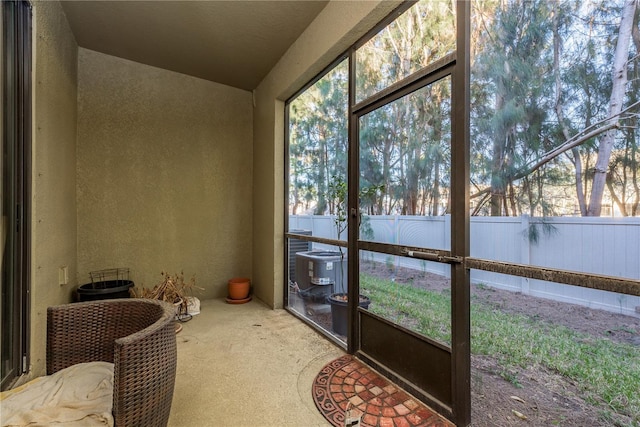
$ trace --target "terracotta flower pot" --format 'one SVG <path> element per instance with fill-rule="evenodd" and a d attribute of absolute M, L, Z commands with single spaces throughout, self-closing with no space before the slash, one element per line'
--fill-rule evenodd
<path fill-rule="evenodd" d="M 250 291 L 250 278 L 233 278 L 228 281 L 228 291 L 229 299 L 236 300 L 242 300 L 248 298 Z"/>

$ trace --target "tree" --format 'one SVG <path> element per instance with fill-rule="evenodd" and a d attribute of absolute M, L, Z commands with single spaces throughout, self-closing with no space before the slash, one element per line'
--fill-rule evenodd
<path fill-rule="evenodd" d="M 347 163 L 347 124 L 348 120 L 347 85 L 347 64 L 345 60 L 308 89 L 290 104 L 289 137 L 289 173 L 290 211 L 295 212 L 299 206 L 304 204 L 316 214 L 333 213 L 335 207 L 326 197 L 328 187 L 331 177 L 337 175 L 346 177 Z"/>
<path fill-rule="evenodd" d="M 638 0 L 626 0 L 622 13 L 618 34 L 618 38 L 614 55 L 612 78 L 612 86 L 609 107 L 609 117 L 617 121 L 623 107 L 627 81 L 627 74 L 630 42 L 636 10 Z M 612 148 L 617 134 L 617 129 L 609 129 L 599 141 L 597 160 L 594 168 L 594 172 L 591 195 L 587 212 L 587 216 L 600 216 L 602 201 Z"/>
<path fill-rule="evenodd" d="M 477 13 L 479 21 L 474 26 L 486 29 L 476 41 L 483 47 L 477 50 L 472 72 L 473 86 L 472 98 L 478 102 L 472 106 L 474 122 L 471 136 L 485 147 L 474 144 L 485 164 L 485 174 L 490 180 L 490 212 L 492 216 L 520 214 L 514 183 L 518 174 L 530 160 L 540 153 L 544 143 L 543 126 L 548 116 L 550 83 L 546 77 L 550 68 L 550 60 L 547 47 L 551 26 L 549 2 L 543 0 L 528 2 L 502 2 L 492 16 L 487 13 Z M 488 143 L 491 149 L 486 149 Z"/>
<path fill-rule="evenodd" d="M 632 16 L 629 1 L 621 8 L 612 7 L 612 1 L 586 3 L 570 0 L 557 2 L 501 2 L 494 13 L 490 7 L 478 6 L 475 41 L 482 46 L 475 48 L 475 62 L 472 66 L 472 140 L 473 148 L 472 180 L 477 190 L 471 198 L 482 198 L 476 209 L 478 213 L 486 201 L 491 201 L 491 214 L 519 213 L 527 203 L 531 211 L 537 205 L 543 213 L 554 213 L 553 205 L 546 201 L 569 183 L 567 159 L 573 167 L 576 199 L 582 215 L 587 215 L 589 207 L 601 205 L 595 169 L 605 163 L 609 181 L 607 185 L 611 198 L 620 206 L 633 194 L 637 194 L 633 173 L 636 140 L 637 114 L 636 91 L 624 96 L 625 83 L 617 80 L 618 89 L 606 75 L 611 73 L 610 65 L 625 47 L 619 43 L 624 37 L 627 41 L 637 25 L 616 24 L 616 16 Z M 631 62 L 621 65 L 618 61 L 618 70 L 628 69 Z"/>
<path fill-rule="evenodd" d="M 382 214 L 399 213 L 408 215 L 423 214 L 439 214 L 442 194 L 447 192 L 450 169 L 448 158 L 450 131 L 450 80 L 432 84 L 363 117 L 360 124 L 360 150 L 361 180 L 368 186 L 384 187 L 384 192 L 371 212 Z M 362 47 L 356 54 L 358 74 L 357 85 L 358 100 L 383 89 L 449 53 L 455 49 L 455 32 L 453 2 L 418 2 L 397 20 Z"/>
<path fill-rule="evenodd" d="M 639 215 L 640 187 L 638 118 L 640 77 L 627 78 L 627 73 L 638 73 L 640 42 L 637 0 L 556 0 L 476 0 L 472 16 L 471 145 L 471 183 L 473 187 L 474 214 L 515 215 L 526 213 L 545 216 L 572 213 L 574 204 L 581 215 L 596 214 L 604 197 L 611 198 L 623 215 Z M 438 215 L 448 211 L 450 175 L 451 80 L 444 78 L 360 117 L 360 187 L 380 188 L 366 201 L 367 214 Z M 290 210 L 335 214 L 338 208 L 327 196 L 332 176 L 347 178 L 347 66 L 345 61 L 290 103 Z M 356 97 L 358 102 L 419 70 L 456 49 L 452 1 L 424 1 L 417 4 L 356 51 Z M 628 60 L 632 38 L 636 56 Z"/>

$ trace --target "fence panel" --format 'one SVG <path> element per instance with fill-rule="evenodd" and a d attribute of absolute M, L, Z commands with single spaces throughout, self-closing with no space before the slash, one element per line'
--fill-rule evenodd
<path fill-rule="evenodd" d="M 633 279 L 640 280 L 640 218 L 568 218 L 562 217 L 542 219 L 523 217 L 472 217 L 470 226 L 471 256 L 479 258 Z M 640 297 L 625 295 L 579 287 L 476 270 L 471 271 L 472 282 L 546 298 L 632 315 L 638 315 Z M 368 221 L 374 236 L 367 236 L 366 240 L 404 245 L 448 250 L 450 246 L 450 217 L 380 216 L 370 216 Z M 310 229 L 315 236 L 336 237 L 334 219 L 329 216 L 290 216 L 290 229 Z M 448 276 L 449 270 L 446 265 L 407 258 L 396 258 L 397 265 Z M 372 254 L 370 258 L 378 262 L 386 262 L 385 254 Z M 530 238 L 530 231 L 537 231 L 538 240 Z"/>

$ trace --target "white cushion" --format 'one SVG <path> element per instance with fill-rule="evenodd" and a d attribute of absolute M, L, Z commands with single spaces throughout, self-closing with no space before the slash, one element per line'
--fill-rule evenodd
<path fill-rule="evenodd" d="M 0 393 L 0 418 L 2 427 L 9 426 L 47 426 L 52 424 L 71 427 L 102 426 L 113 426 L 112 406 L 113 394 L 113 364 L 105 362 L 91 362 L 74 365 L 49 376 L 39 377 L 15 389 Z"/>

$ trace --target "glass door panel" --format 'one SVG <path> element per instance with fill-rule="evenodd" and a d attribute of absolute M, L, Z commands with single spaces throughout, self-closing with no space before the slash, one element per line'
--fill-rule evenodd
<path fill-rule="evenodd" d="M 368 298 L 368 311 L 408 330 L 432 339 L 447 346 L 451 345 L 451 302 L 450 265 L 360 250 L 360 293 Z"/>
<path fill-rule="evenodd" d="M 451 150 L 451 78 L 448 76 L 361 117 L 359 126 L 360 142 L 360 208 L 363 213 L 360 224 L 360 239 L 374 242 L 446 250 L 450 249 L 450 218 Z"/>
<path fill-rule="evenodd" d="M 287 232 L 299 235 L 287 239 L 288 273 L 287 308 L 342 342 L 346 344 L 346 333 L 332 321 L 332 309 L 328 298 L 333 294 L 347 292 L 347 192 L 348 102 L 348 63 L 344 60 L 311 85 L 288 104 L 288 225 Z"/>
<path fill-rule="evenodd" d="M 447 76 L 362 116 L 359 123 L 360 161 L 359 199 L 362 216 L 360 222 L 360 250 L 359 263 L 360 293 L 372 300 L 368 311 L 410 331 L 449 345 L 451 341 L 451 293 L 449 265 L 413 257 L 414 251 L 422 255 L 449 250 L 451 245 L 450 204 L 451 165 L 451 78 Z"/>

